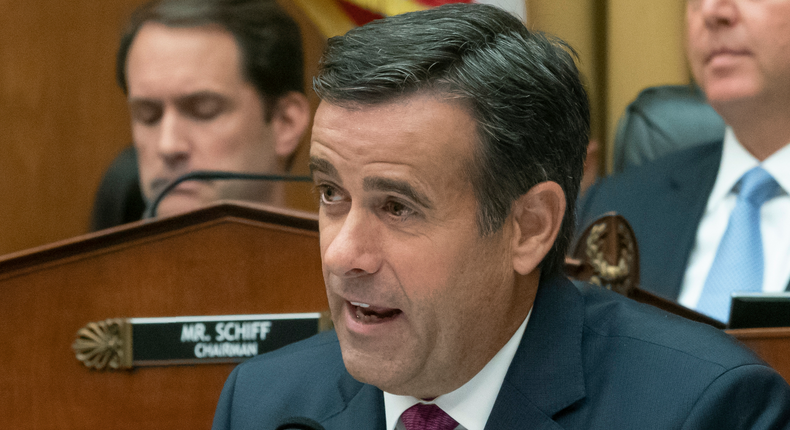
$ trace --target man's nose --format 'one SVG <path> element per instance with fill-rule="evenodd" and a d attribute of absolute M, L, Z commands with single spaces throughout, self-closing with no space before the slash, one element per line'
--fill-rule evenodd
<path fill-rule="evenodd" d="M 341 220 L 323 220 L 321 241 L 327 241 L 322 258 L 325 268 L 332 274 L 342 277 L 356 277 L 375 273 L 379 270 L 383 260 L 381 229 L 380 223 L 375 216 L 362 209 L 353 209 Z"/>
<path fill-rule="evenodd" d="M 731 26 L 737 22 L 739 15 L 738 0 L 691 0 L 699 2 L 698 6 L 706 25 L 711 28 L 723 26 Z"/>
<path fill-rule="evenodd" d="M 163 115 L 157 143 L 157 152 L 159 157 L 163 159 L 165 163 L 172 167 L 184 163 L 188 160 L 191 148 L 191 145 L 188 138 L 188 122 L 175 111 L 166 111 Z"/>

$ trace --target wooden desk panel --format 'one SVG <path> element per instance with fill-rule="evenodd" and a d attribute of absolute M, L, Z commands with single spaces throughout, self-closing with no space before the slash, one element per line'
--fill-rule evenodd
<path fill-rule="evenodd" d="M 727 333 L 735 337 L 755 352 L 764 360 L 775 369 L 790 383 L 790 327 L 782 327 L 780 328 L 763 328 L 727 330 Z"/>
<path fill-rule="evenodd" d="M 316 221 L 307 220 L 308 229 L 270 222 L 231 208 L 229 213 L 208 214 L 207 219 L 190 224 L 188 217 L 162 221 L 165 227 L 141 223 L 85 237 L 0 260 L 0 361 L 5 366 L 0 375 L 0 429 L 79 429 L 102 428 L 125 429 L 209 429 L 220 390 L 233 365 L 202 365 L 135 369 L 130 371 L 99 371 L 87 369 L 76 358 L 71 348 L 78 329 L 88 323 L 109 318 L 307 312 L 319 312 L 328 309 L 322 277 Z"/>

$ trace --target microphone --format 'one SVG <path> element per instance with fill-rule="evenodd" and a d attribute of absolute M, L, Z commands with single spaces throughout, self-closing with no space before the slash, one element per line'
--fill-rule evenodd
<path fill-rule="evenodd" d="M 279 425 L 275 430 L 326 430 L 323 426 L 317 422 L 311 419 L 303 417 L 293 417 L 285 420 L 283 424 Z"/>
<path fill-rule="evenodd" d="M 259 174 L 243 173 L 222 171 L 196 170 L 179 176 L 162 189 L 145 210 L 144 218 L 152 218 L 156 216 L 158 206 L 162 199 L 173 189 L 181 183 L 185 181 L 194 180 L 206 181 L 213 180 L 243 180 L 276 181 L 309 182 L 313 179 L 308 176 L 278 175 L 276 174 Z"/>

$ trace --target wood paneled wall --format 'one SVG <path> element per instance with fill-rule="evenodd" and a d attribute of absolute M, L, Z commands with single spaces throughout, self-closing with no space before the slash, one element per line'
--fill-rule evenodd
<path fill-rule="evenodd" d="M 115 52 L 121 25 L 138 0 L 90 1 L 41 0 L 32 2 L 1 1 L 0 9 L 0 254 L 22 249 L 77 235 L 87 230 L 93 195 L 103 171 L 119 150 L 131 141 L 124 98 L 114 81 Z"/>
<path fill-rule="evenodd" d="M 633 101 L 642 89 L 652 86 L 689 84 L 690 78 L 685 52 L 685 8 L 686 0 L 666 0 L 662 1 L 640 0 L 608 0 L 607 27 L 607 53 L 606 85 L 607 97 L 605 114 L 607 125 L 607 138 L 610 143 L 616 131 L 617 123 L 628 104 Z M 611 171 L 613 152 L 613 146 L 609 145 L 606 152 L 607 165 Z"/>
<path fill-rule="evenodd" d="M 579 54 L 579 67 L 585 76 L 591 103 L 592 137 L 598 140 L 602 146 L 602 172 L 610 170 L 612 154 L 610 145 L 619 119 L 626 107 L 644 88 L 657 85 L 689 83 L 689 74 L 685 57 L 684 42 L 684 26 L 685 0 L 654 1 L 650 0 L 527 0 L 528 27 L 554 34 L 569 42 Z"/>

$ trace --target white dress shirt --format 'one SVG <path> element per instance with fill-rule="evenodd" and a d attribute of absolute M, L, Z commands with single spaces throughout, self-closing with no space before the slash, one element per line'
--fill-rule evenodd
<path fill-rule="evenodd" d="M 446 413 L 459 423 L 455 430 L 483 430 L 490 414 L 507 372 L 523 336 L 531 311 L 531 309 L 524 321 L 508 342 L 503 347 L 486 365 L 481 371 L 465 384 L 452 392 L 439 396 L 432 401 L 426 402 L 410 396 L 401 396 L 384 392 L 384 400 L 387 430 L 406 430 L 400 419 L 401 414 L 416 403 L 432 403 L 437 405 Z"/>
<path fill-rule="evenodd" d="M 702 292 L 705 281 L 712 265 L 720 242 L 726 230 L 730 215 L 736 204 L 737 194 L 732 190 L 743 174 L 752 168 L 760 165 L 773 176 L 782 189 L 779 195 L 768 201 L 761 207 L 761 233 L 763 244 L 765 265 L 762 292 L 783 292 L 790 281 L 790 194 L 790 144 L 786 145 L 761 163 L 739 143 L 732 129 L 728 127 L 725 134 L 722 157 L 716 180 L 697 230 L 696 240 L 689 259 L 678 302 L 689 308 L 696 308 Z"/>

